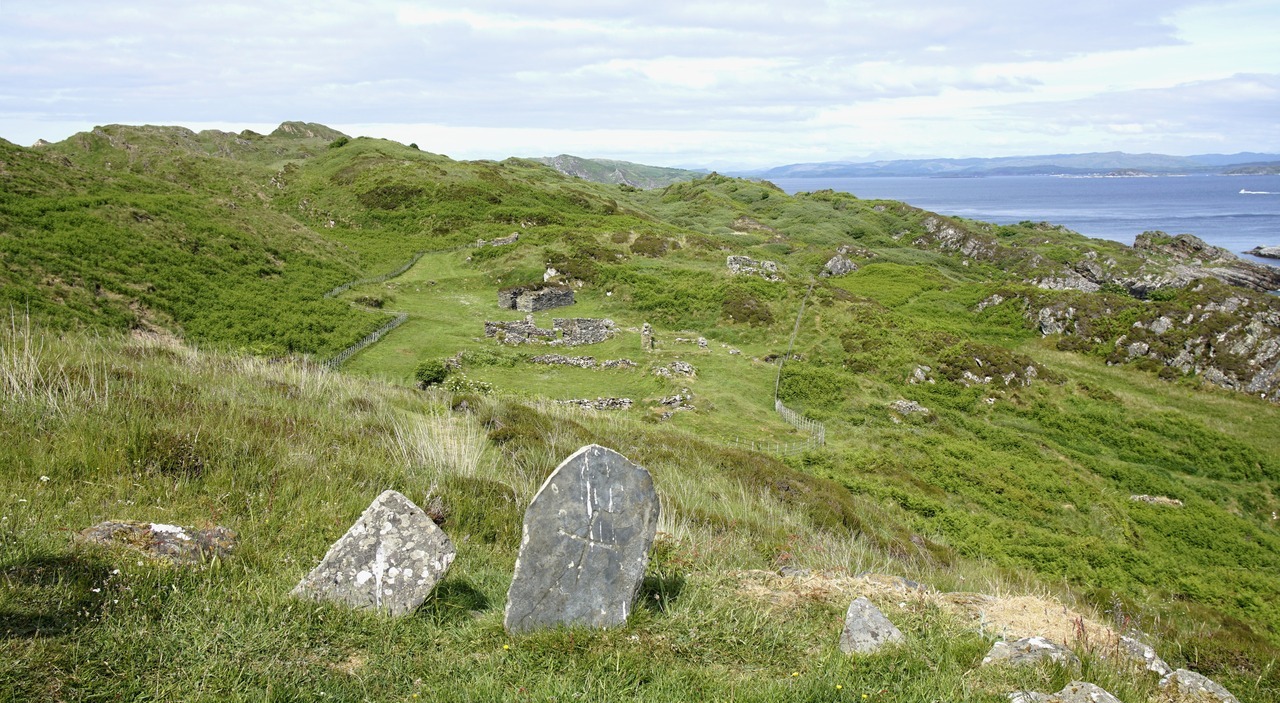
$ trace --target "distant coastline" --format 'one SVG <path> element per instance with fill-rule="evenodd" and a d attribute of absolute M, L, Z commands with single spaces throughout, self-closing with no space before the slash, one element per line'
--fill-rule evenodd
<path fill-rule="evenodd" d="M 1250 252 L 1258 248 L 1280 247 L 1280 197 L 1267 197 L 1280 191 L 1280 175 L 1240 175 L 1227 179 L 1207 174 L 1198 176 L 1156 177 L 1114 176 L 1110 177 L 1020 176 L 946 177 L 777 178 L 771 181 L 788 193 L 829 189 L 855 194 L 859 198 L 894 200 L 947 215 L 1002 224 L 1012 224 L 1026 220 L 1063 225 L 1086 236 L 1132 244 L 1136 236 L 1147 230 L 1194 234 L 1207 242 L 1259 263 L 1276 266 L 1277 259 L 1260 257 Z"/>

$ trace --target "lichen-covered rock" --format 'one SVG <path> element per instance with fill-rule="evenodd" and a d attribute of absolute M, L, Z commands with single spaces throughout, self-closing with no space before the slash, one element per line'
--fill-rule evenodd
<path fill-rule="evenodd" d="M 1121 701 L 1104 689 L 1091 683 L 1079 681 L 1073 681 L 1055 694 L 1048 694 L 1025 691 L 1019 691 L 1009 694 L 1010 703 L 1121 703 Z"/>
<path fill-rule="evenodd" d="M 844 627 L 840 640 L 841 651 L 847 654 L 853 653 L 864 654 L 873 652 L 886 645 L 904 642 L 903 634 L 890 620 L 865 597 L 859 597 L 851 603 L 847 611 Z"/>
<path fill-rule="evenodd" d="M 415 611 L 444 576 L 456 553 L 451 541 L 426 512 L 400 493 L 388 489 L 375 499 L 343 537 L 332 545 L 318 566 L 302 579 L 290 594 L 297 597 L 336 602 L 351 607 L 401 615 Z"/>
<path fill-rule="evenodd" d="M 778 265 L 775 261 L 764 260 L 758 261 L 746 256 L 732 255 L 727 258 L 727 266 L 731 274 L 738 275 L 757 275 L 769 282 L 777 282 L 782 280 Z"/>
<path fill-rule="evenodd" d="M 889 409 L 902 415 L 919 414 L 930 414 L 931 410 L 913 401 L 902 399 L 891 402 L 888 405 Z"/>
<path fill-rule="evenodd" d="M 843 254 L 838 254 L 826 262 L 820 276 L 824 278 L 842 276 L 858 270 L 858 265 L 852 260 Z"/>
<path fill-rule="evenodd" d="M 1051 661 L 1069 665 L 1079 665 L 1079 660 L 1069 649 L 1045 638 L 1037 636 L 1015 640 L 1011 642 L 997 641 L 982 661 L 982 665 L 1003 664 L 1018 665 L 1034 665 L 1047 661 Z"/>
<path fill-rule="evenodd" d="M 1127 636 L 1122 636 L 1119 641 L 1120 651 L 1133 661 L 1141 665 L 1147 670 L 1162 676 L 1169 675 L 1173 671 L 1164 660 L 1160 658 L 1152 647 L 1134 638 Z"/>
<path fill-rule="evenodd" d="M 229 555 L 239 541 L 236 532 L 220 526 L 203 530 L 167 524 L 130 521 L 104 521 L 76 533 L 74 540 L 82 544 L 91 544 L 112 547 L 125 547 L 143 554 L 153 559 L 176 564 L 197 564 L 215 557 L 221 558 Z"/>
<path fill-rule="evenodd" d="M 1216 701 L 1220 703 L 1239 703 L 1238 699 L 1223 687 L 1212 680 L 1200 674 L 1184 669 L 1179 669 L 1162 678 L 1158 687 L 1174 702 L 1186 701 L 1188 703 L 1206 701 Z"/>
<path fill-rule="evenodd" d="M 504 627 L 512 633 L 562 626 L 610 627 L 627 621 L 643 579 L 659 517 L 659 504 L 650 473 L 609 448 L 588 444 L 561 463 L 540 488 L 526 512 L 523 524 L 523 537 L 504 613 Z"/>

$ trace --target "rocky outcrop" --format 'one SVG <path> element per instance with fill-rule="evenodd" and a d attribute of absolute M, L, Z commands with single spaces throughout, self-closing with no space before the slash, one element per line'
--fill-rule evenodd
<path fill-rule="evenodd" d="M 993 237 L 973 232 L 954 221 L 940 216 L 929 215 L 920 223 L 926 234 L 912 241 L 915 246 L 931 246 L 944 251 L 954 251 L 974 259 L 995 259 L 999 248 Z"/>
<path fill-rule="evenodd" d="M 1280 246 L 1259 246 L 1245 253 L 1259 257 L 1280 259 Z"/>
<path fill-rule="evenodd" d="M 1009 642 L 997 641 L 982 661 L 982 665 L 1005 664 L 1017 666 L 1034 665 L 1047 661 L 1073 666 L 1079 666 L 1079 660 L 1073 652 L 1059 644 L 1042 637 L 1028 637 Z"/>
<path fill-rule="evenodd" d="M 1063 334 L 1059 349 L 1106 353 L 1108 363 L 1137 363 L 1168 378 L 1192 373 L 1215 385 L 1280 401 L 1280 299 L 1232 289 L 1213 281 L 1203 281 L 1176 300 L 1162 302 L 1076 296 L 1069 294 L 1060 297 L 1024 296 L 1016 304 L 1023 305 L 1025 319 L 1045 336 Z M 995 304 L 1010 304 L 1003 296 L 993 296 L 978 306 L 985 309 Z M 1134 321 L 1120 328 L 1114 322 L 1121 317 Z"/>
<path fill-rule="evenodd" d="M 770 282 L 777 282 L 782 280 L 777 262 L 766 260 L 758 261 L 746 256 L 732 255 L 727 258 L 727 266 L 731 274 L 738 275 L 756 275 Z"/>
<path fill-rule="evenodd" d="M 858 270 L 858 265 L 851 257 L 856 256 L 862 258 L 872 258 L 876 256 L 873 252 L 860 248 L 842 245 L 831 259 L 826 262 L 820 276 L 824 278 L 842 276 Z"/>
<path fill-rule="evenodd" d="M 1264 292 L 1280 289 L 1280 268 L 1265 265 L 1243 260 L 1225 249 L 1210 245 L 1197 237 L 1187 234 L 1171 236 L 1159 231 L 1143 233 L 1136 238 L 1133 248 L 1151 260 L 1160 261 L 1161 257 L 1173 262 L 1169 275 L 1176 281 L 1186 280 L 1182 285 L 1198 278 L 1213 277 L 1226 283 Z"/>

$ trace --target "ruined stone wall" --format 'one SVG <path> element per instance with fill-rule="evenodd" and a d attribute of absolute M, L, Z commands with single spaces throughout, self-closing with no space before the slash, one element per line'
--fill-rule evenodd
<path fill-rule="evenodd" d="M 532 284 L 523 286 L 513 286 L 498 291 L 498 306 L 503 309 L 513 309 L 525 312 L 536 312 L 557 307 L 572 305 L 575 301 L 573 290 L 567 286 L 555 285 Z"/>

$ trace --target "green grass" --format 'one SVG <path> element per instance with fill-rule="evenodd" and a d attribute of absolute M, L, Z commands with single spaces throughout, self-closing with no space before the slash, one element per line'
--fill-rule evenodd
<path fill-rule="evenodd" d="M 1229 295 L 1262 309 L 1274 301 L 1210 282 L 1156 300 L 1036 290 L 1025 279 L 1092 248 L 1128 267 L 1132 253 L 1037 224 L 951 223 L 990 252 L 975 259 L 916 242 L 928 212 L 826 192 L 790 197 L 770 186 L 712 175 L 647 193 L 572 180 L 526 160 L 461 163 L 382 140 L 241 135 L 111 126 L 38 152 L 5 144 L 0 197 L 0 295 L 18 314 L 0 337 L 0 580 L 0 692 L 15 700 L 246 700 L 335 699 L 608 700 L 998 700 L 1018 686 L 1056 692 L 1068 680 L 1066 671 L 968 673 L 990 643 L 925 605 L 902 609 L 908 647 L 872 658 L 846 659 L 834 647 L 847 594 L 830 594 L 781 608 L 742 593 L 743 574 L 790 565 L 848 575 L 866 569 L 905 575 L 947 590 L 1052 593 L 1081 610 L 1144 628 L 1172 663 L 1206 672 L 1245 700 L 1279 700 L 1280 494 L 1280 409 L 1274 403 L 1115 363 L 1119 336 L 1173 346 L 1226 331 L 1234 319 L 1218 312 L 1161 337 L 1132 326 L 1161 313 L 1177 320 Z M 525 505 L 554 465 L 589 441 L 615 448 L 653 471 L 666 510 L 642 609 L 625 629 L 506 638 L 500 619 Z M 294 601 L 284 595 L 382 488 L 445 501 L 459 554 L 454 570 L 423 609 L 397 622 Z M 68 534 L 107 517 L 232 527 L 245 541 L 225 562 L 189 573 L 69 546 Z M 580 348 L 504 347 L 483 336 L 483 321 L 522 318 L 495 305 L 498 288 L 540 280 L 550 264 L 574 281 L 578 303 L 534 317 L 611 317 L 622 331 L 612 341 Z M 844 243 L 873 250 L 856 273 L 815 283 L 779 386 L 784 402 L 827 425 L 827 446 L 785 460 L 732 448 L 733 439 L 784 444 L 805 438 L 772 410 L 777 366 L 765 358 L 786 352 L 801 302 L 823 263 Z M 461 355 L 460 376 L 492 387 L 488 395 L 412 390 L 417 364 Z M 1028 313 L 1058 303 L 1086 314 L 1084 336 L 1042 340 Z M 310 365 L 350 344 L 400 310 L 409 320 L 334 373 Z M 528 357 L 548 351 L 638 362 L 633 370 L 590 370 L 530 364 Z M 1126 701 L 1148 700 L 1152 683 L 1087 660 L 1088 673 Z M 779 261 L 784 282 L 728 274 L 728 254 Z M 402 276 L 323 298 L 334 285 L 395 269 L 417 251 L 429 252 Z M 627 412 L 593 413 L 549 401 L 617 396 L 638 402 Z M 661 420 L 660 398 L 689 389 L 694 408 Z M 652 370 L 678 359 L 696 366 L 695 377 L 659 378 Z M 1183 509 L 1160 508 L 1128 500 L 1139 492 L 1182 499 Z M 929 415 L 900 418 L 886 407 L 901 398 L 930 407 Z M 1028 387 L 999 380 L 1032 364 L 1040 375 Z M 194 349 L 124 330 L 179 332 Z M 642 351 L 638 329 L 653 324 L 659 349 Z M 469 245 L 515 232 L 519 241 L 499 248 Z M 993 384 L 965 386 L 963 372 L 993 376 Z M 930 382 L 910 383 L 915 367 L 928 365 Z M 273 363 L 226 350 L 288 356 Z M 975 313 L 994 292 L 1007 301 Z M 1220 364 L 1243 363 L 1220 349 Z"/>

